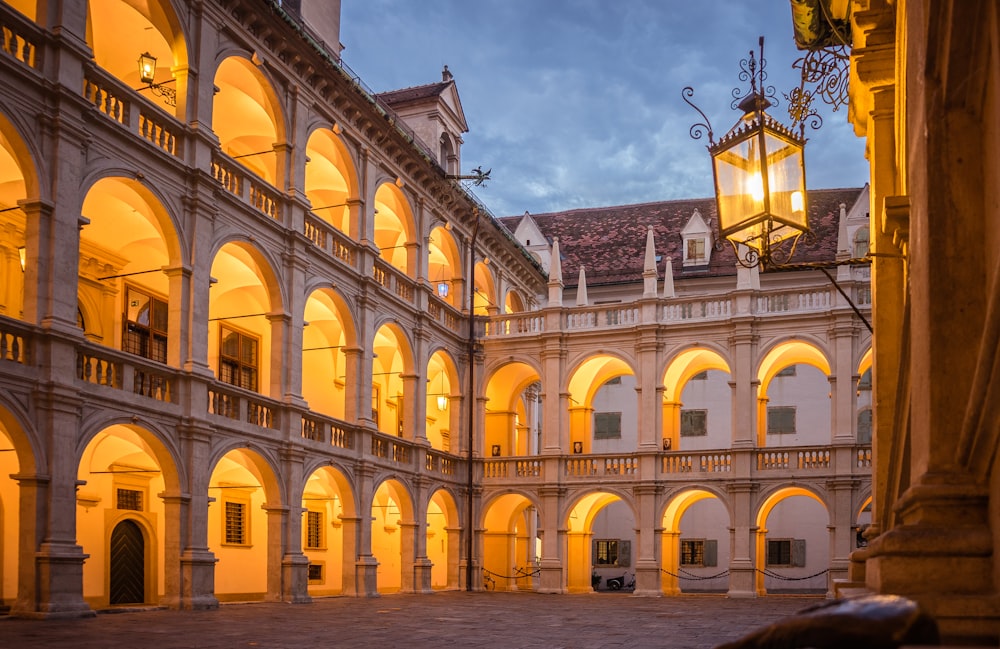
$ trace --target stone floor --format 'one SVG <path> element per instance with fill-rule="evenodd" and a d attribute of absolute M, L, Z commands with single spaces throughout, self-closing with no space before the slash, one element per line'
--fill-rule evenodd
<path fill-rule="evenodd" d="M 0 618 L 0 648 L 90 649 L 126 647 L 130 649 L 235 649 L 247 647 L 282 649 L 341 647 L 391 648 L 460 647 L 575 649 L 618 647 L 630 649 L 708 649 L 806 607 L 825 601 L 818 597 L 772 596 L 756 599 L 734 599 L 713 595 L 666 598 L 640 598 L 625 594 L 542 595 L 533 593 L 492 593 L 442 592 L 431 595 L 387 595 L 376 599 L 328 598 L 301 605 L 274 603 L 234 604 L 207 611 L 156 610 L 115 614 L 105 613 L 86 619 L 44 621 Z"/>

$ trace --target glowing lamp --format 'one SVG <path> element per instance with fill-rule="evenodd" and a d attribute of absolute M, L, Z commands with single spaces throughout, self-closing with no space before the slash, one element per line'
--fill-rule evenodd
<path fill-rule="evenodd" d="M 144 83 L 149 84 L 153 83 L 155 76 L 157 58 L 147 51 L 141 54 L 138 60 L 140 80 Z"/>

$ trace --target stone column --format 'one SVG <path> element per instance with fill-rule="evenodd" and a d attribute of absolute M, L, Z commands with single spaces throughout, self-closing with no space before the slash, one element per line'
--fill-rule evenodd
<path fill-rule="evenodd" d="M 731 534 L 730 573 L 729 596 L 735 598 L 755 597 L 757 593 L 755 570 L 763 565 L 755 563 L 756 530 L 751 503 L 756 486 L 748 481 L 739 481 L 728 484 L 729 494 L 733 509 L 734 526 Z"/>
<path fill-rule="evenodd" d="M 281 601 L 295 603 L 306 603 L 311 601 L 308 591 L 308 574 L 309 560 L 302 550 L 302 517 L 305 510 L 302 506 L 302 487 L 305 483 L 303 463 L 305 455 L 301 450 L 286 448 L 281 451 L 282 473 L 285 478 L 285 493 L 290 494 L 287 506 L 287 515 L 281 531 Z"/>
<path fill-rule="evenodd" d="M 661 573 L 660 583 L 663 594 L 670 596 L 676 596 L 681 594 L 678 577 L 680 561 L 679 553 L 680 531 L 664 530 L 661 537 L 662 559 L 662 565 L 665 572 Z"/>
<path fill-rule="evenodd" d="M 372 554 L 372 521 L 371 510 L 374 494 L 373 483 L 375 468 L 364 462 L 359 462 L 356 466 L 358 500 L 360 508 L 357 529 L 357 551 L 355 561 L 355 588 L 358 595 L 366 597 L 378 597 L 377 568 L 379 564 L 377 560 Z"/>
<path fill-rule="evenodd" d="M 184 527 L 180 560 L 181 584 L 180 607 L 184 609 L 208 609 L 218 607 L 218 601 L 214 594 L 214 572 L 217 559 L 208 546 L 208 515 L 209 503 L 214 499 L 210 498 L 208 488 L 213 468 L 210 464 L 213 429 L 196 425 L 178 427 L 181 450 L 189 478 L 188 493 L 192 494 L 184 518 Z"/>
<path fill-rule="evenodd" d="M 551 486 L 544 486 L 539 489 L 541 505 L 542 555 L 539 563 L 540 577 L 539 592 L 560 594 L 565 592 L 563 576 L 563 567 L 564 557 L 561 550 L 565 548 L 565 542 L 564 537 L 567 531 L 562 525 L 559 517 L 566 491 L 565 487 Z"/>
<path fill-rule="evenodd" d="M 663 490 L 662 486 L 651 484 L 639 484 L 632 490 L 637 502 L 638 518 L 636 522 L 637 534 L 637 546 L 635 570 L 636 584 L 634 595 L 658 597 L 662 595 L 660 563 L 662 534 L 663 530 L 661 522 L 657 517 L 659 497 Z"/>

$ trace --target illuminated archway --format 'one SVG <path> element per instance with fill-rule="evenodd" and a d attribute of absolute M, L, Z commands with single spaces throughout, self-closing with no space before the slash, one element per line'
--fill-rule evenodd
<path fill-rule="evenodd" d="M 375 193 L 374 240 L 382 260 L 408 277 L 415 277 L 415 258 L 411 247 L 416 248 L 414 219 L 410 206 L 402 192 L 395 184 L 387 182 L 380 185 Z"/>
<path fill-rule="evenodd" d="M 348 236 L 356 239 L 358 235 L 358 225 L 356 219 L 352 219 L 352 206 L 348 203 L 357 197 L 358 182 L 354 165 L 345 145 L 335 132 L 329 129 L 316 129 L 309 137 L 306 147 L 307 163 L 306 162 L 304 189 L 310 204 L 310 210 L 322 220 Z"/>
<path fill-rule="evenodd" d="M 617 578 L 627 573 L 632 577 L 636 576 L 634 556 L 637 552 L 635 515 L 630 506 L 619 494 L 603 491 L 585 494 L 570 506 L 564 525 L 566 530 L 565 539 L 564 566 L 567 590 L 571 593 L 584 592 L 602 588 L 594 577 L 600 577 L 606 589 L 608 578 Z M 630 580 L 626 578 L 623 585 L 627 585 Z"/>
<path fill-rule="evenodd" d="M 427 506 L 426 543 L 426 554 L 432 564 L 431 577 L 431 587 L 436 590 L 451 589 L 459 589 L 459 566 L 461 539 L 460 517 L 453 495 L 444 489 L 437 489 L 431 498 Z"/>
<path fill-rule="evenodd" d="M 453 236 L 449 228 L 445 226 L 437 226 L 431 232 L 427 249 L 428 259 L 428 278 L 436 296 L 454 307 L 461 304 L 460 290 L 464 284 L 460 275 L 462 266 L 460 262 L 461 254 Z"/>
<path fill-rule="evenodd" d="M 372 415 L 380 432 L 411 439 L 414 431 L 409 429 L 408 422 L 406 400 L 417 394 L 414 387 L 412 351 L 409 342 L 399 325 L 390 323 L 379 328 L 374 338 L 372 349 L 374 353 L 372 375 Z"/>
<path fill-rule="evenodd" d="M 776 489 L 765 497 L 758 509 L 755 519 L 756 529 L 754 533 L 755 587 L 758 595 L 764 595 L 771 591 L 805 591 L 826 592 L 828 588 L 830 534 L 829 530 L 830 520 L 827 504 L 817 493 L 803 487 L 789 486 Z"/>
<path fill-rule="evenodd" d="M 252 244 L 238 241 L 225 244 L 216 255 L 212 263 L 211 276 L 215 280 L 210 291 L 208 339 L 209 362 L 219 381 L 250 391 L 269 395 L 271 378 L 271 326 L 284 326 L 279 322 L 273 325 L 268 317 L 281 305 L 278 285 L 263 255 Z"/>
<path fill-rule="evenodd" d="M 506 493 L 498 496 L 483 504 L 483 532 L 481 537 L 483 564 L 483 575 L 488 578 L 482 586 L 498 590 L 530 590 L 534 588 L 534 570 L 541 553 L 538 532 L 538 505 L 525 495 L 514 493 Z"/>
<path fill-rule="evenodd" d="M 372 554 L 378 562 L 377 575 L 378 593 L 415 592 L 413 568 L 414 564 L 414 544 L 417 525 L 415 520 L 412 499 L 406 487 L 398 480 L 390 479 L 381 483 L 374 494 L 371 507 L 371 532 Z"/>
<path fill-rule="evenodd" d="M 732 525 L 732 517 L 724 499 L 717 493 L 706 489 L 695 488 L 682 491 L 671 498 L 664 512 L 662 523 L 663 530 L 661 568 L 661 588 L 666 595 L 677 595 L 683 592 L 726 590 L 725 567 L 730 562 L 729 529 Z"/>
<path fill-rule="evenodd" d="M 284 129 L 281 105 L 269 83 L 260 71 L 250 60 L 234 56 L 221 61 L 216 72 L 214 83 L 219 90 L 214 94 L 212 116 L 212 129 L 218 137 L 222 152 L 272 186 L 276 186 L 278 177 L 278 159 L 274 147 L 284 141 Z"/>
<path fill-rule="evenodd" d="M 602 392 L 612 389 L 609 382 L 620 377 L 634 377 L 634 372 L 627 362 L 615 356 L 604 354 L 587 358 L 571 371 L 568 383 L 568 390 L 570 424 L 569 447 L 563 452 L 582 453 L 623 451 L 623 449 L 634 450 L 638 444 L 638 421 L 629 417 L 634 415 L 636 408 L 628 406 L 628 401 L 621 403 L 621 398 L 635 400 L 635 392 L 627 386 L 602 401 L 599 396 Z M 610 408 L 612 403 L 616 403 L 617 412 L 597 413 L 594 406 L 605 404 Z M 603 421 L 596 421 L 601 414 L 609 415 L 605 431 Z"/>
<path fill-rule="evenodd" d="M 29 196 L 37 197 L 38 187 L 34 165 L 24 141 L 4 116 L 0 113 L 0 278 L 0 314 L 17 319 L 24 319 L 25 277 L 36 277 L 35 264 L 38 254 L 35 243 L 28 241 L 27 232 L 28 226 L 27 215 L 23 207 Z M 37 231 L 37 223 L 33 229 Z"/>
<path fill-rule="evenodd" d="M 507 292 L 505 300 L 505 313 L 520 313 L 526 311 L 525 301 L 516 289 L 512 289 Z"/>
<path fill-rule="evenodd" d="M 684 450 L 728 447 L 730 438 L 722 439 L 722 435 L 731 436 L 731 388 L 727 387 L 731 371 L 727 361 L 718 351 L 703 347 L 694 347 L 678 353 L 666 367 L 663 379 L 663 450 Z M 682 424 L 683 417 L 688 417 L 691 421 Z M 686 404 L 682 397 L 686 397 L 690 400 Z"/>
<path fill-rule="evenodd" d="M 830 387 L 828 378 L 832 371 L 826 356 L 815 344 L 801 340 L 789 340 L 776 345 L 765 354 L 758 367 L 757 378 L 759 383 L 757 399 L 757 445 L 763 447 L 775 445 L 768 443 L 769 430 L 780 445 L 822 444 L 830 442 Z M 796 415 L 800 405 L 803 412 L 808 418 L 808 426 L 800 426 Z"/>
<path fill-rule="evenodd" d="M 485 316 L 494 314 L 498 312 L 497 294 L 494 277 L 488 259 L 475 263 L 474 280 L 475 290 L 473 306 L 475 314 Z"/>
<path fill-rule="evenodd" d="M 344 350 L 357 344 L 354 325 L 348 305 L 342 296 L 334 289 L 322 288 L 312 292 L 307 299 L 304 311 L 304 321 L 308 324 L 304 328 L 302 340 L 302 394 L 313 411 L 343 420 L 345 416 L 347 385 L 357 377 L 347 377 L 347 357 Z"/>
<path fill-rule="evenodd" d="M 176 596 L 180 593 L 165 593 L 165 564 L 173 570 L 178 567 L 179 556 L 165 554 L 180 544 L 178 521 L 168 519 L 162 495 L 179 493 L 179 482 L 173 459 L 159 439 L 151 432 L 135 424 L 114 424 L 102 430 L 93 437 L 82 452 L 77 478 L 81 486 L 77 490 L 76 524 L 77 542 L 89 556 L 83 567 L 83 598 L 95 609 L 118 605 L 143 605 L 156 604 L 167 595 Z M 123 529 L 133 529 L 133 535 L 128 543 L 110 543 L 116 532 Z M 136 544 L 140 547 L 127 548 L 123 559 L 120 546 Z"/>
<path fill-rule="evenodd" d="M 357 556 L 356 539 L 356 513 L 355 500 L 350 481 L 343 472 L 327 465 L 314 471 L 307 477 L 302 494 L 302 549 L 309 560 L 308 577 L 308 593 L 312 596 L 318 596 L 342 594 L 346 591 L 353 593 L 353 586 L 355 567 L 351 558 Z"/>
<path fill-rule="evenodd" d="M 536 438 L 538 409 L 537 399 L 532 387 L 540 382 L 540 374 L 537 369 L 524 362 L 511 362 L 503 365 L 488 373 L 485 391 L 486 399 L 483 447 L 487 457 L 503 457 L 533 455 L 540 451 Z"/>
<path fill-rule="evenodd" d="M 426 415 L 425 429 L 427 438 L 433 448 L 444 451 L 450 451 L 460 445 L 451 442 L 451 431 L 456 428 L 458 409 L 452 405 L 453 401 L 457 404 L 457 392 L 453 386 L 459 385 L 456 364 L 449 354 L 439 350 L 433 354 L 427 364 Z"/>
<path fill-rule="evenodd" d="M 269 574 L 278 574 L 281 555 L 271 550 L 280 546 L 276 537 L 281 528 L 278 524 L 283 513 L 281 493 L 271 465 L 258 451 L 248 448 L 240 448 L 228 451 L 215 465 L 209 481 L 208 534 L 209 548 L 217 558 L 215 573 L 215 595 L 220 602 L 235 601 L 258 601 L 277 598 L 280 594 L 275 580 L 268 579 Z"/>
<path fill-rule="evenodd" d="M 36 495 L 32 489 L 22 491 L 20 483 L 14 476 L 32 476 L 36 474 L 38 464 L 45 458 L 37 458 L 28 437 L 17 418 L 4 405 L 0 405 L 0 605 L 11 606 L 15 603 L 21 586 L 19 582 L 22 566 L 34 566 L 38 543 L 42 541 L 38 530 L 34 525 L 22 523 L 21 511 L 32 511 L 36 504 L 30 500 Z M 34 570 L 27 574 L 34 575 Z"/>
<path fill-rule="evenodd" d="M 96 64 L 126 85 L 135 89 L 159 108 L 181 119 L 186 101 L 188 60 L 185 37 L 180 23 L 169 2 L 139 2 L 104 0 L 87 2 L 87 36 Z M 154 92 L 149 83 L 140 80 L 139 59 L 145 53 L 155 58 L 154 82 L 163 86 L 166 93 L 175 95 L 173 104 Z"/>
<path fill-rule="evenodd" d="M 177 365 L 181 362 L 179 345 L 171 344 L 171 335 L 177 336 L 182 326 L 179 308 L 174 323 L 170 322 L 171 288 L 179 292 L 182 279 L 177 273 L 172 280 L 166 270 L 182 266 L 182 252 L 173 221 L 161 203 L 145 185 L 131 178 L 109 177 L 97 181 L 88 191 L 82 204 L 82 215 L 90 221 L 80 231 L 80 270 L 78 289 L 81 307 L 87 312 L 85 333 L 89 339 L 153 361 Z M 109 301 L 108 295 L 118 295 L 117 301 Z"/>

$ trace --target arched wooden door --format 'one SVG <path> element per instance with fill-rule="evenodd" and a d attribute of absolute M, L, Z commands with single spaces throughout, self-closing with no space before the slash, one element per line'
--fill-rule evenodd
<path fill-rule="evenodd" d="M 110 572 L 109 601 L 110 605 L 145 603 L 145 541 L 141 528 L 132 520 L 123 520 L 115 526 L 111 536 L 109 568 Z"/>

